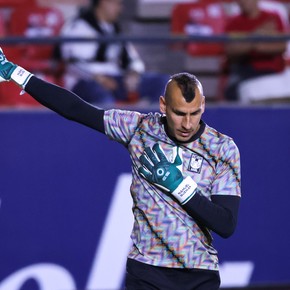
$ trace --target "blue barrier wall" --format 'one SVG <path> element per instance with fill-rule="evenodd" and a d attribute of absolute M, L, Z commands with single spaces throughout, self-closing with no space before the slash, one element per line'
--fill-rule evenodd
<path fill-rule="evenodd" d="M 26 289 L 57 290 L 59 280 L 63 279 L 62 285 L 76 289 L 88 289 L 89 281 L 97 258 L 95 254 L 104 232 L 104 225 L 120 173 L 130 173 L 130 161 L 125 148 L 93 130 L 67 120 L 50 111 L 10 111 L 2 111 L 0 115 L 0 196 L 1 200 L 0 217 L 0 290 L 22 290 Z M 269 107 L 235 108 L 217 107 L 207 109 L 204 119 L 208 124 L 233 137 L 240 149 L 242 166 L 242 200 L 236 233 L 229 239 L 225 240 L 215 235 L 215 245 L 218 250 L 222 267 L 228 262 L 232 269 L 241 262 L 246 262 L 253 267 L 246 272 L 244 284 L 271 283 L 290 283 L 290 255 L 289 251 L 290 237 L 290 192 L 288 183 L 290 176 L 290 107 Z M 113 269 L 115 264 L 115 254 L 107 258 Z M 96 282 L 91 282 L 91 289 L 100 289 Z M 126 220 L 121 220 L 117 226 L 121 229 Z M 117 238 L 113 243 L 117 249 L 119 242 Z M 45 283 L 55 283 L 57 283 L 46 288 Z M 120 236 L 120 240 L 129 238 L 126 232 L 126 237 Z M 49 282 L 44 281 L 50 275 Z"/>

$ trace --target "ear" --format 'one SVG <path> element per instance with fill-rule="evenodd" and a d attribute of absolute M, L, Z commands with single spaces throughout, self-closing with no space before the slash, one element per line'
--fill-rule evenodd
<path fill-rule="evenodd" d="M 160 108 L 160 112 L 164 114 L 166 113 L 166 102 L 164 96 L 160 96 L 159 103 Z"/>
<path fill-rule="evenodd" d="M 204 113 L 205 109 L 205 96 L 202 96 L 202 115 Z"/>

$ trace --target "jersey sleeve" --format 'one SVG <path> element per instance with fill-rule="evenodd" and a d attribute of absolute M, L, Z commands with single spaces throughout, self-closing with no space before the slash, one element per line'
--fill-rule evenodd
<path fill-rule="evenodd" d="M 219 159 L 216 166 L 216 176 L 213 182 L 212 187 L 212 195 L 220 195 L 241 196 L 241 184 L 240 161 L 240 154 L 238 148 L 232 139 L 228 139 L 221 148 L 219 155 Z"/>
<path fill-rule="evenodd" d="M 143 115 L 139 112 L 123 110 L 113 109 L 105 111 L 104 118 L 105 133 L 109 138 L 118 142 L 126 146 L 129 143 L 136 131 Z"/>

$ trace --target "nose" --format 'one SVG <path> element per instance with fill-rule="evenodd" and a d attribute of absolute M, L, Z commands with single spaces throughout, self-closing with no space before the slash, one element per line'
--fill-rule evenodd
<path fill-rule="evenodd" d="M 182 122 L 182 127 L 186 130 L 190 130 L 191 128 L 191 117 L 189 116 L 184 116 Z"/>

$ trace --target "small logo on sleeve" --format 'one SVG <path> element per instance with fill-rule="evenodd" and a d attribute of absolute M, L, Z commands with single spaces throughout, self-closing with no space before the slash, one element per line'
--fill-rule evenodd
<path fill-rule="evenodd" d="M 191 157 L 188 170 L 196 173 L 200 173 L 202 167 L 203 159 L 202 157 L 194 153 L 191 156 Z"/>

